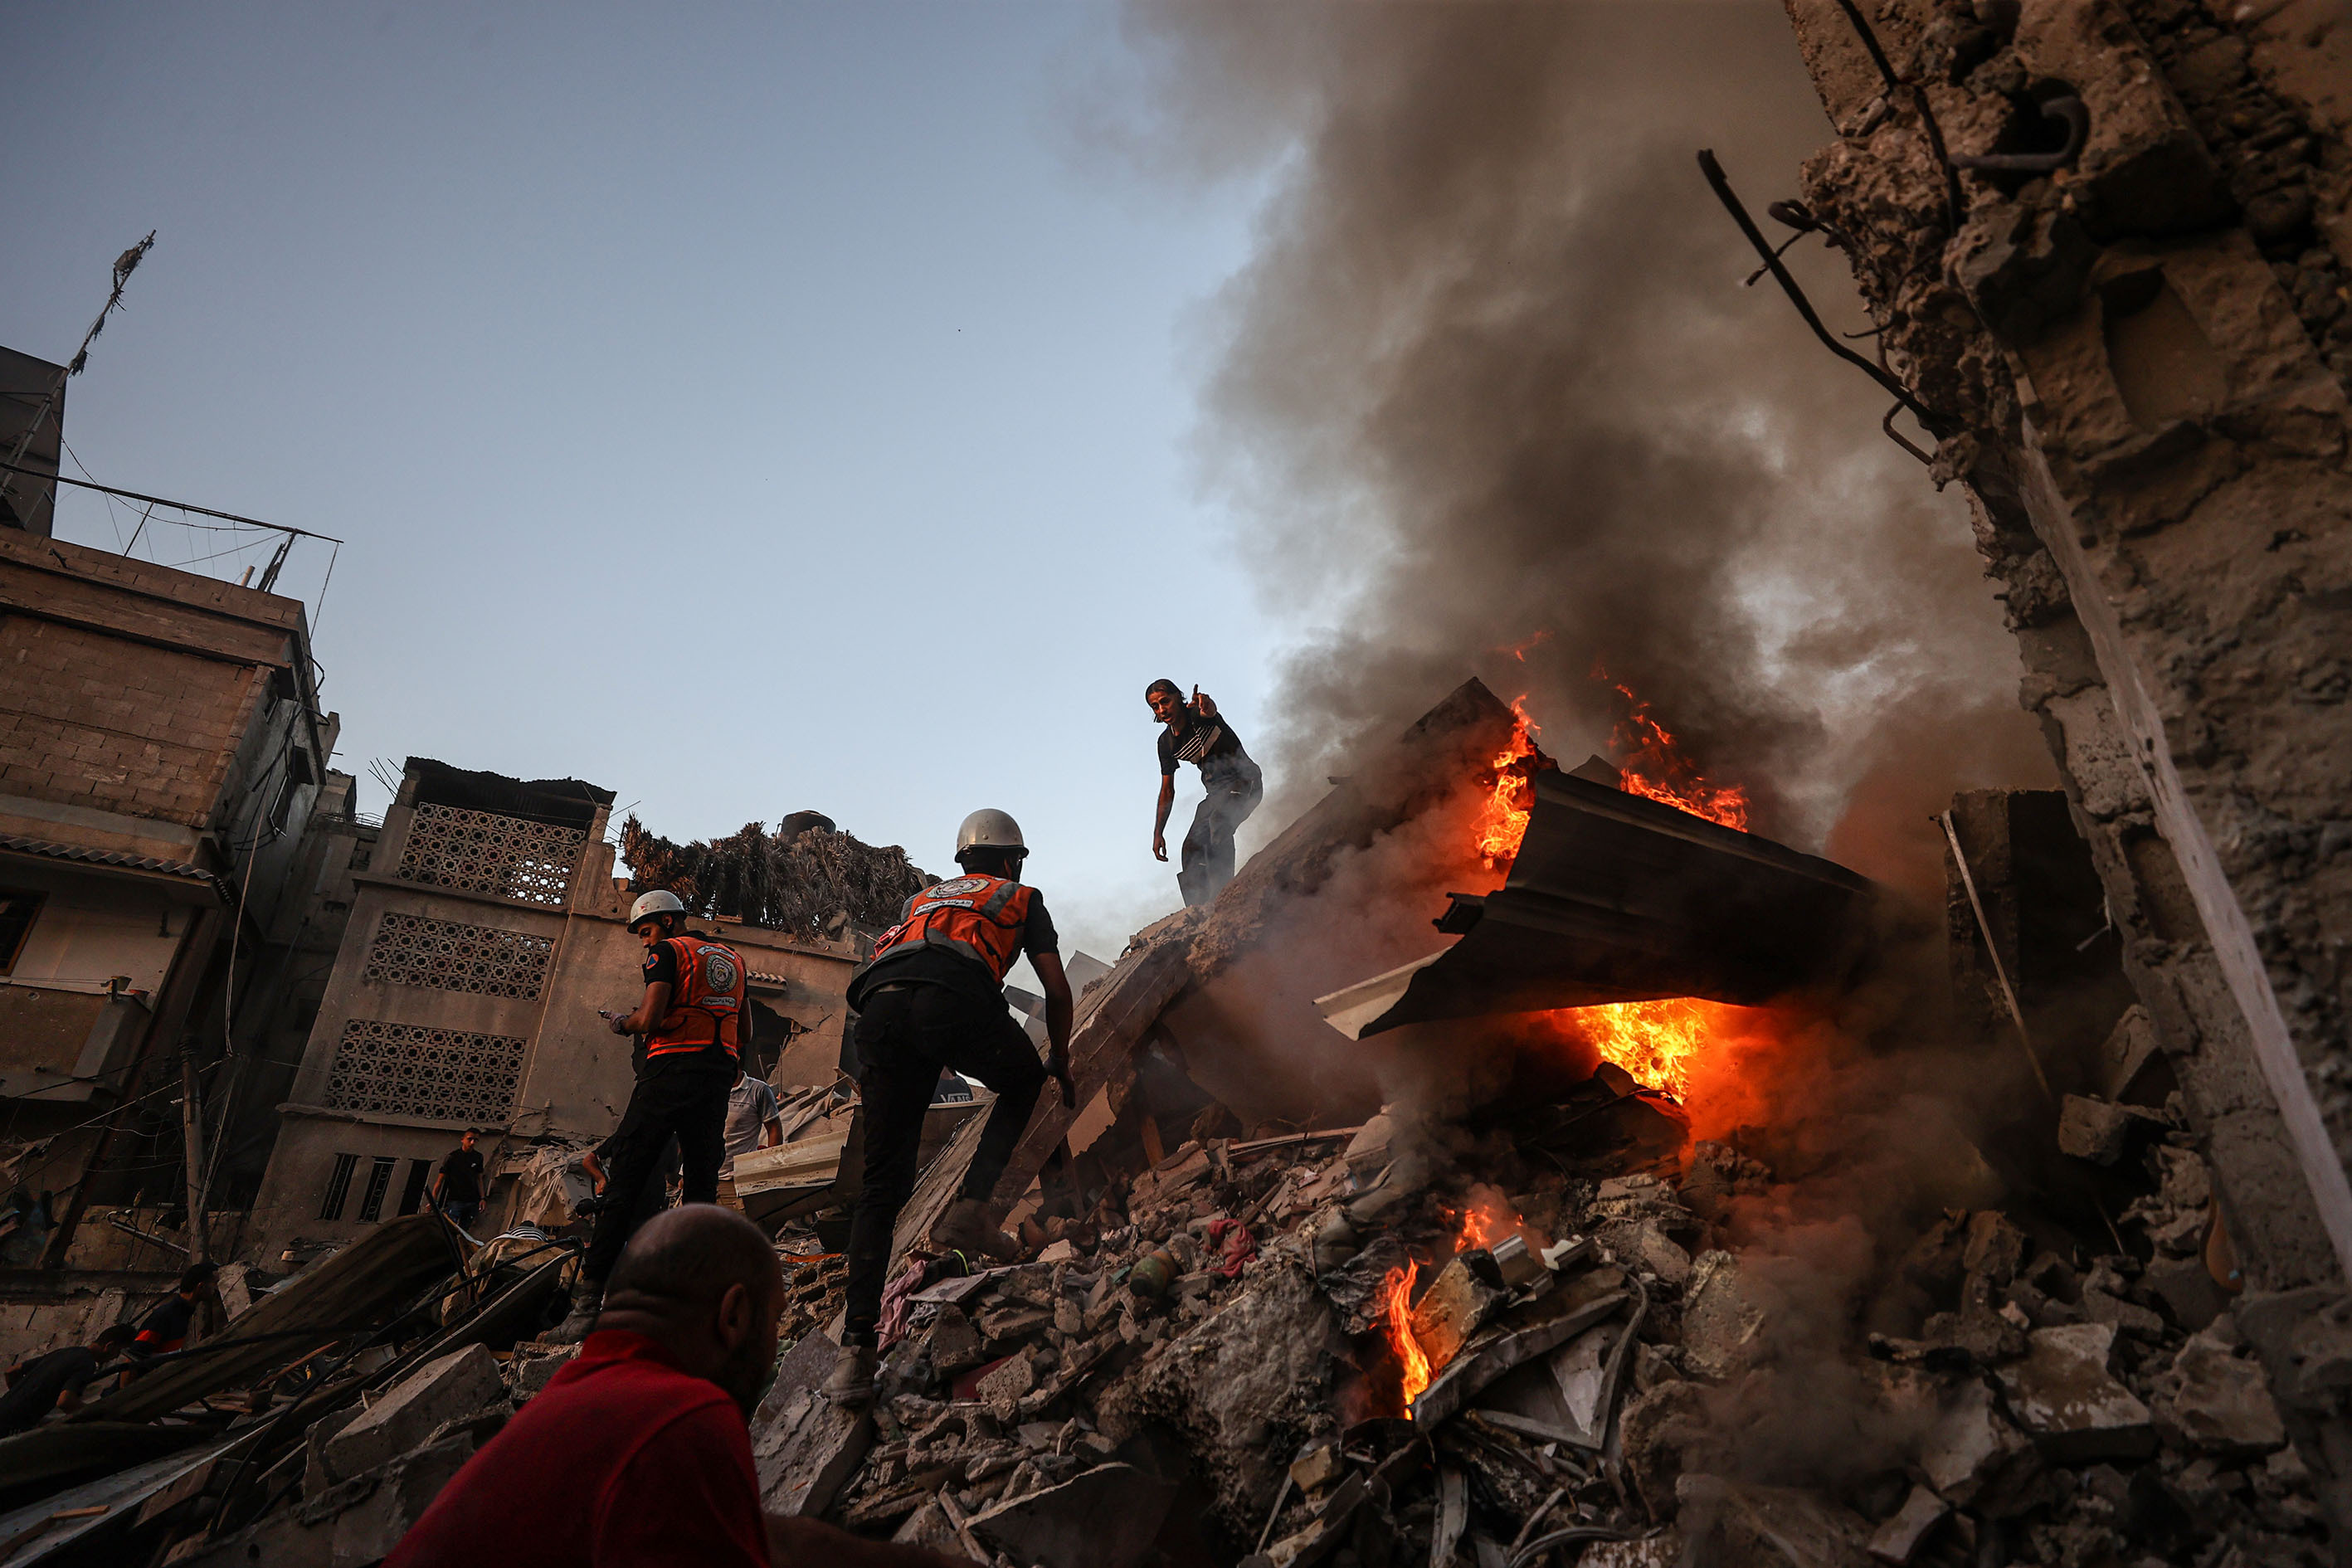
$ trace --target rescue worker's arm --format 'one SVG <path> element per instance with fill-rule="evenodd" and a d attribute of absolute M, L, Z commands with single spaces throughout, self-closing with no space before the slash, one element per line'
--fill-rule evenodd
<path fill-rule="evenodd" d="M 612 1031 L 617 1035 L 650 1034 L 668 1010 L 672 988 L 668 982 L 654 982 L 647 984 L 644 1000 L 636 1013 L 615 1018 L 611 1025 Z"/>
<path fill-rule="evenodd" d="M 1164 830 L 1173 806 L 1175 792 L 1173 774 L 1163 774 L 1158 800 L 1153 834 L 1153 853 L 1156 859 L 1164 862 L 1168 858 L 1164 837 Z"/>
<path fill-rule="evenodd" d="M 1197 685 L 1193 689 L 1192 706 L 1196 714 L 1201 718 L 1213 720 L 1218 716 L 1218 709 L 1213 700 L 1201 692 Z"/>
<path fill-rule="evenodd" d="M 772 1116 L 761 1127 L 760 1148 L 777 1146 L 782 1142 L 783 1129 L 781 1115 Z"/>
<path fill-rule="evenodd" d="M 583 1153 L 581 1157 L 581 1169 L 591 1180 L 593 1195 L 603 1196 L 608 1182 L 607 1173 L 594 1151 L 591 1150 Z"/>
<path fill-rule="evenodd" d="M 443 1167 L 436 1169 L 428 1189 L 428 1196 L 430 1204 L 436 1208 L 440 1206 L 446 1174 L 446 1163 Z"/>
<path fill-rule="evenodd" d="M 1068 1054 L 1074 1013 L 1073 994 L 1058 952 L 1033 953 L 1030 961 L 1043 988 L 1045 1004 L 1045 1019 L 1050 1045 L 1046 1067 L 1059 1083 L 1066 1109 L 1076 1109 L 1076 1090 L 1070 1070 Z"/>

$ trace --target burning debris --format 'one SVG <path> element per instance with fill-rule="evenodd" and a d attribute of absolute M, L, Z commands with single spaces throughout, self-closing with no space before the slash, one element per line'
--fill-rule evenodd
<path fill-rule="evenodd" d="M 949 1121 L 898 1227 L 873 1402 L 836 1405 L 822 1393 L 843 1310 L 840 1222 L 855 1184 L 859 1107 L 846 1093 L 811 1089 L 786 1105 L 787 1142 L 738 1162 L 737 1198 L 773 1232 L 785 1274 L 785 1352 L 751 1433 L 766 1508 L 1011 1568 L 1234 1564 L 1770 1565 L 2319 1562 L 2322 1512 L 2248 1342 L 2274 1326 L 2257 1308 L 2243 1321 L 2201 1151 L 2129 1010 L 2073 1055 L 2055 1024 L 2033 1034 L 2061 1103 L 2007 1093 L 1973 1143 L 1899 1095 L 1935 1059 L 1881 1041 L 1931 1016 L 1868 924 L 1875 904 L 1851 873 L 1660 802 L 1543 766 L 1524 717 L 1469 688 L 1406 740 L 1422 763 L 1350 783 L 1318 820 L 1244 870 L 1215 906 L 1160 921 L 1083 991 L 1070 1055 L 1080 1110 L 1044 1102 L 1006 1167 L 1023 1258 L 994 1268 L 918 1245 L 961 1181 L 984 1117 Z M 83 1541 L 177 1563 L 379 1557 L 473 1452 L 575 1353 L 541 1343 L 572 1258 L 564 1236 L 526 1226 L 472 1251 L 420 1216 L 398 1221 L 260 1298 L 213 1352 L 0 1448 L 30 1562 Z M 1286 1122 L 1208 1090 L 1197 1075 L 1269 1048 L 1263 1037 L 1205 1030 L 1204 988 L 1240 994 L 1269 947 L 1301 952 L 1323 900 L 1357 897 L 1372 869 L 1425 895 L 1488 860 L 1487 812 L 1498 801 L 1527 814 L 1465 947 L 1536 869 L 1649 866 L 1687 881 L 1646 962 L 1741 979 L 1742 1005 L 1679 994 L 1508 1013 L 1466 1007 L 1365 1037 L 1356 1047 L 1397 1090 L 1352 1116 Z M 1835 964 L 1789 957 L 1775 993 L 1769 941 L 1693 908 L 1706 885 L 1751 922 L 1808 908 Z M 1645 893 L 1624 875 L 1586 930 L 1619 931 Z M 1963 1053 L 1975 1077 L 2016 1053 L 1977 1038 Z M 1371 937 L 1348 927 L 1328 966 L 1362 963 Z M 2028 984 L 2022 1014 L 2049 1021 L 2063 1011 Z M 1599 858 L 1612 836 L 1656 852 Z M 1329 1104 L 1358 1104 L 1350 1081 L 1329 1079 Z"/>

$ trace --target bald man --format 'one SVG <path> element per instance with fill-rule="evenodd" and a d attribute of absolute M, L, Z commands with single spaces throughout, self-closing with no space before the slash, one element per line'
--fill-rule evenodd
<path fill-rule="evenodd" d="M 690 1205 L 657 1215 L 633 1236 L 607 1282 L 603 1310 L 579 1354 L 458 1472 L 386 1561 L 385 1568 L 447 1568 L 492 1563 L 502 1568 L 593 1568 L 673 1564 L 684 1568 L 774 1568 L 824 1563 L 856 1568 L 948 1568 L 953 1561 L 926 1551 L 867 1542 L 814 1521 L 764 1515 L 746 1424 L 773 1375 L 783 1285 L 770 1239 L 741 1215 L 712 1205 Z"/>

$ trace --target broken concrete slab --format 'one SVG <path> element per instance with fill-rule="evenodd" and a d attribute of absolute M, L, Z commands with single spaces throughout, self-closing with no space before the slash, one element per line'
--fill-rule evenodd
<path fill-rule="evenodd" d="M 1599 1228 L 1598 1238 L 1622 1264 L 1645 1272 L 1678 1289 L 1687 1285 L 1694 1266 L 1688 1252 L 1669 1237 L 1655 1220 L 1648 1218 L 1608 1223 Z"/>
<path fill-rule="evenodd" d="M 2258 1363 L 2235 1354 L 2230 1342 L 2210 1330 L 2192 1337 L 2178 1351 L 2168 1373 L 2158 1381 L 2154 1411 L 2159 1430 L 2168 1437 L 2208 1453 L 2237 1458 L 2250 1458 L 2283 1447 L 2286 1436 L 2283 1420 Z"/>
<path fill-rule="evenodd" d="M 505 1370 L 510 1394 L 518 1405 L 541 1393 L 555 1374 L 576 1359 L 580 1347 L 575 1344 L 551 1347 L 519 1346 Z"/>
<path fill-rule="evenodd" d="M 498 1360 L 488 1349 L 477 1343 L 426 1363 L 377 1399 L 339 1431 L 325 1447 L 327 1468 L 337 1478 L 356 1477 L 419 1446 L 442 1423 L 466 1415 L 507 1396 Z"/>
<path fill-rule="evenodd" d="M 1702 1253 L 1694 1264 L 1684 1303 L 1685 1360 L 1692 1372 L 1711 1379 L 1723 1380 L 1748 1364 L 1756 1353 L 1758 1338 L 1766 1321 L 1766 1312 L 1751 1281 L 1747 1279 L 1738 1259 L 1730 1253 L 1717 1250 Z"/>
<path fill-rule="evenodd" d="M 1505 1292 L 1489 1285 L 1474 1271 L 1465 1255 L 1457 1254 L 1451 1259 L 1412 1310 L 1410 1329 L 1434 1366 L 1443 1366 L 1453 1360 L 1506 1296 Z"/>
<path fill-rule="evenodd" d="M 1541 1355 L 1618 1312 L 1632 1298 L 1627 1292 L 1612 1291 L 1594 1297 L 1579 1290 L 1564 1289 L 1553 1292 L 1473 1339 L 1413 1402 L 1410 1415 L 1416 1426 L 1430 1430 L 1448 1419 L 1507 1372 L 1530 1359 Z"/>
<path fill-rule="evenodd" d="M 1948 1502 L 1998 1517 L 2005 1511 L 2000 1502 L 2021 1494 L 2024 1486 L 2041 1468 L 2040 1455 L 2027 1436 L 1996 1408 L 1992 1393 L 1982 1382 L 1971 1377 L 1944 1397 L 1940 1411 L 1917 1442 L 1916 1462 L 1927 1481 Z"/>
<path fill-rule="evenodd" d="M 1927 1532 L 1951 1510 L 1949 1507 L 1931 1488 L 1916 1484 L 1902 1507 L 1873 1533 L 1865 1546 L 1870 1555 L 1883 1563 L 1900 1565 L 1909 1563 Z"/>
<path fill-rule="evenodd" d="M 2105 1458 L 2139 1458 L 2152 1453 L 2158 1442 L 2149 1410 L 2109 1371 L 2116 1331 L 2111 1323 L 2090 1323 L 2035 1330 L 2029 1336 L 2025 1360 L 2000 1369 L 1999 1375 L 2011 1413 L 2046 1457 L 2060 1463 L 2077 1464 Z"/>
<path fill-rule="evenodd" d="M 2163 1131 L 2168 1125 L 2163 1118 L 2142 1109 L 2070 1094 L 2064 1097 L 2057 1134 L 2061 1152 L 2101 1165 L 2113 1165 L 2127 1152 L 2135 1131 Z"/>
<path fill-rule="evenodd" d="M 1231 1538 L 1255 1540 L 1286 1475 L 1287 1461 L 1305 1439 L 1328 1421 L 1328 1382 L 1334 1358 L 1345 1350 L 1330 1307 L 1297 1258 L 1277 1253 L 1260 1260 L 1247 1291 L 1238 1292 L 1173 1341 L 1165 1352 L 1129 1369 L 1103 1392 L 1097 1404 L 1097 1424 L 1106 1435 L 1122 1442 L 1156 1422 L 1174 1434 L 1212 1497 L 1210 1511 Z"/>
<path fill-rule="evenodd" d="M 1717 1568 L 1865 1568 L 1872 1563 L 1864 1545 L 1871 1532 L 1868 1524 L 1858 1516 L 1811 1492 L 1738 1482 L 1716 1475 L 1685 1474 L 1677 1484 L 1677 1522 L 1697 1560 Z"/>
<path fill-rule="evenodd" d="M 769 1511 L 788 1515 L 817 1515 L 829 1509 L 842 1487 L 861 1465 L 874 1436 L 874 1419 L 870 1405 L 845 1410 L 824 1396 L 814 1385 L 795 1390 L 776 1411 L 769 1426 L 753 1433 L 753 1455 L 761 1483 L 762 1504 Z"/>
<path fill-rule="evenodd" d="M 996 1506 L 970 1519 L 971 1533 L 1012 1554 L 1017 1562 L 1045 1568 L 1133 1568 L 1150 1555 L 1177 1488 L 1130 1465 L 1115 1463 L 1097 1466 L 1061 1483 Z"/>

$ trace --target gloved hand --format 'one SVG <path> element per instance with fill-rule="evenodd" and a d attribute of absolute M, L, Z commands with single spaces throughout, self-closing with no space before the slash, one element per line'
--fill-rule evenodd
<path fill-rule="evenodd" d="M 607 1200 L 602 1196 L 591 1196 L 578 1201 L 573 1205 L 572 1212 L 574 1217 L 590 1217 L 604 1212 Z"/>

